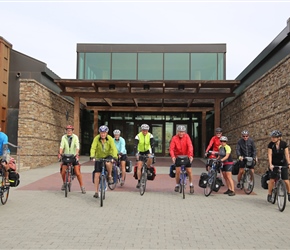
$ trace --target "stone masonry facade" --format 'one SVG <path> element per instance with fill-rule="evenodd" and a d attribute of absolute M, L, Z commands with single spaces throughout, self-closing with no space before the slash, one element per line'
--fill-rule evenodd
<path fill-rule="evenodd" d="M 28 79 L 20 79 L 19 110 L 18 140 L 18 144 L 22 147 L 19 151 L 20 155 L 20 161 L 22 166 L 28 168 L 34 168 L 48 165 L 57 161 L 58 150 L 59 148 L 61 136 L 65 133 L 65 128 L 67 124 L 73 124 L 74 104 L 66 99 L 50 90 L 34 80 Z"/>
<path fill-rule="evenodd" d="M 246 88 L 242 94 L 238 96 L 221 110 L 221 124 L 224 132 L 223 135 L 228 136 L 230 145 L 232 149 L 234 158 L 236 158 L 236 144 L 241 135 L 241 131 L 249 129 L 250 135 L 254 140 L 257 148 L 258 163 L 255 169 L 256 173 L 261 174 L 265 172 L 268 166 L 267 151 L 267 146 L 270 141 L 270 132 L 276 129 L 280 130 L 283 134 L 282 140 L 286 141 L 289 146 L 290 140 L 290 131 L 289 127 L 290 123 L 290 55 Z"/>

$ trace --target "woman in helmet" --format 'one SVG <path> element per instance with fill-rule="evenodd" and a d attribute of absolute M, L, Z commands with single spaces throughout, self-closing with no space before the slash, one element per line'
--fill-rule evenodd
<path fill-rule="evenodd" d="M 95 159 L 104 159 L 102 158 L 110 159 L 114 158 L 117 159 L 117 149 L 114 142 L 113 138 L 109 135 L 108 134 L 109 129 L 106 125 L 102 125 L 99 129 L 99 133 L 94 139 L 91 146 L 90 153 L 90 157 L 95 163 L 94 175 L 95 193 L 94 198 L 98 198 L 99 183 L 99 179 L 101 171 L 102 171 L 101 162 Z M 113 182 L 112 171 L 112 162 L 106 162 L 106 167 L 108 174 L 108 179 L 110 184 L 114 183 Z"/>
<path fill-rule="evenodd" d="M 228 186 L 228 190 L 223 194 L 228 194 L 229 196 L 233 196 L 235 195 L 234 188 L 234 182 L 232 178 L 232 172 L 233 162 L 231 154 L 231 147 L 228 145 L 227 144 L 228 138 L 225 136 L 221 136 L 220 139 L 221 145 L 219 148 L 219 158 L 222 162 L 223 163 L 222 172 L 224 178 L 227 186 Z"/>
<path fill-rule="evenodd" d="M 271 142 L 268 145 L 268 154 L 269 168 L 271 171 L 270 175 L 270 179 L 268 183 L 268 194 L 267 198 L 268 202 L 271 202 L 271 195 L 274 184 L 274 180 L 276 177 L 278 169 L 278 168 L 274 166 L 284 166 L 281 170 L 281 177 L 285 182 L 288 194 L 288 199 L 290 202 L 290 188 L 288 176 L 288 169 L 290 166 L 290 162 L 288 146 L 287 142 L 281 140 L 282 134 L 279 130 L 275 130 L 270 133 L 271 138 Z"/>
<path fill-rule="evenodd" d="M 120 166 L 122 174 L 122 178 L 120 184 L 122 186 L 123 186 L 125 181 L 126 175 L 126 162 L 127 158 L 126 143 L 123 137 L 120 136 L 121 132 L 121 131 L 117 129 L 113 131 L 114 138 L 114 142 L 116 147 L 118 151 L 118 155 L 120 162 Z"/>
<path fill-rule="evenodd" d="M 136 156 L 140 154 L 141 155 L 154 155 L 154 139 L 153 135 L 149 132 L 149 125 L 145 124 L 141 124 L 141 132 L 139 133 L 135 136 L 135 140 L 134 149 Z M 137 158 L 137 174 L 138 182 L 136 188 L 140 188 L 141 171 L 142 165 L 142 161 L 139 161 L 138 156 Z M 147 162 L 147 166 L 151 166 L 152 164 L 152 158 L 148 158 Z"/>
<path fill-rule="evenodd" d="M 242 175 L 244 172 L 245 164 L 247 164 L 243 161 L 244 157 L 252 157 L 254 160 L 252 166 L 249 167 L 254 174 L 254 166 L 256 161 L 257 163 L 257 156 L 256 147 L 254 142 L 252 138 L 249 137 L 249 131 L 247 130 L 243 130 L 241 133 L 242 138 L 239 139 L 236 146 L 236 151 L 237 157 L 239 160 L 239 172 L 237 178 L 237 188 L 241 188 L 240 182 Z"/>
<path fill-rule="evenodd" d="M 206 149 L 206 155 L 207 157 L 207 152 L 210 150 L 217 152 L 218 152 L 219 148 L 220 144 L 221 146 L 220 139 L 221 135 L 222 137 L 222 129 L 219 127 L 215 129 L 215 134 L 211 139 L 209 143 L 207 148 Z M 215 158 L 215 156 L 213 155 L 208 156 L 211 158 Z"/>

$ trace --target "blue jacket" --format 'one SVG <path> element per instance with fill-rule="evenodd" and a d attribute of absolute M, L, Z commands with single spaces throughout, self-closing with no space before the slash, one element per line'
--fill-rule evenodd
<path fill-rule="evenodd" d="M 4 152 L 3 151 L 3 145 L 8 144 L 8 137 L 5 133 L 1 132 L 0 133 L 0 156 L 2 156 Z M 9 153 L 9 149 L 8 152 L 5 153 Z"/>

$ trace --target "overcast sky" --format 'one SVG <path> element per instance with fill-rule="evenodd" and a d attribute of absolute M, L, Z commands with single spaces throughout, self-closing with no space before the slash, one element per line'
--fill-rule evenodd
<path fill-rule="evenodd" d="M 67 79 L 76 79 L 76 43 L 170 43 L 226 43 L 227 47 L 226 59 L 227 63 L 227 79 L 231 80 L 236 78 L 255 58 L 287 25 L 287 20 L 290 16 L 290 1 L 189 1 L 84 1 L 0 1 L 0 8 L 1 18 L 0 35 L 13 45 L 13 49 L 46 63 L 49 68 L 62 78 Z"/>

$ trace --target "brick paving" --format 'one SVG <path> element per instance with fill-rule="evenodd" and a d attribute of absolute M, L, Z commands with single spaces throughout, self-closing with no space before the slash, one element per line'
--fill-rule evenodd
<path fill-rule="evenodd" d="M 21 172 L 21 184 L 16 188 L 11 188 L 9 200 L 5 206 L 0 205 L 1 231 L 1 240 L 0 249 L 289 249 L 290 233 L 289 225 L 290 221 L 290 208 L 288 203 L 283 213 L 278 211 L 277 206 L 266 202 L 267 191 L 260 188 L 260 177 L 256 175 L 255 193 L 251 195 L 245 195 L 242 190 L 237 191 L 237 196 L 231 197 L 222 194 L 226 187 L 222 187 L 219 192 L 207 197 L 203 196 L 203 190 L 197 186 L 200 173 L 204 171 L 203 159 L 195 159 L 193 166 L 195 195 L 186 194 L 186 199 L 182 199 L 180 194 L 173 191 L 174 185 L 174 180 L 168 176 L 168 167 L 171 163 L 169 158 L 156 159 L 157 175 L 155 181 L 148 181 L 146 193 L 141 197 L 135 186 L 136 182 L 131 173 L 127 176 L 125 187 L 118 187 L 113 191 L 108 191 L 102 209 L 99 204 L 99 199 L 93 199 L 94 188 L 91 182 L 92 163 L 87 161 L 87 157 L 81 157 L 83 176 L 87 193 L 82 195 L 75 179 L 71 191 L 66 199 L 60 190 L 61 182 L 59 171 L 59 162 L 45 167 Z"/>

